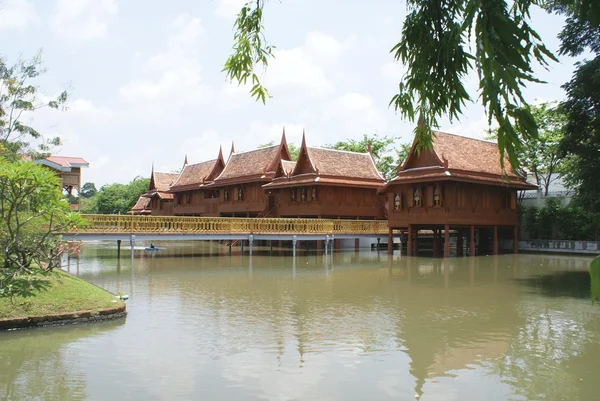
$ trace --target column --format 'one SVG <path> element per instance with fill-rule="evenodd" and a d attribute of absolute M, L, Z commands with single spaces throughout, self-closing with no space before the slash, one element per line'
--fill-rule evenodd
<path fill-rule="evenodd" d="M 418 256 L 419 248 L 419 232 L 418 227 L 416 230 L 415 228 L 414 245 L 414 255 L 417 256 Z"/>
<path fill-rule="evenodd" d="M 495 225 L 493 229 L 493 253 L 494 255 L 498 255 L 498 226 Z"/>
<path fill-rule="evenodd" d="M 457 256 L 463 256 L 463 243 L 462 230 L 460 230 L 458 231 L 457 244 Z"/>
<path fill-rule="evenodd" d="M 390 227 L 388 233 L 388 254 L 393 254 L 393 228 Z"/>
<path fill-rule="evenodd" d="M 119 240 L 121 239 L 117 240 L 117 259 L 121 258 L 120 257 L 121 249 L 121 240 Z"/>
<path fill-rule="evenodd" d="M 438 230 L 436 229 L 434 230 L 433 231 L 433 257 L 439 257 L 439 237 Z"/>
<path fill-rule="evenodd" d="M 469 243 L 469 256 L 475 256 L 475 228 L 472 224 L 472 226 L 470 226 Z"/>
<path fill-rule="evenodd" d="M 355 238 L 355 251 L 358 251 L 360 246 L 360 240 L 359 238 Z"/>
<path fill-rule="evenodd" d="M 513 253 L 516 254 L 518 253 L 518 226 L 516 225 L 514 226 L 513 227 L 513 237 L 514 241 L 513 242 Z"/>
<path fill-rule="evenodd" d="M 317 251 L 321 251 L 323 247 L 323 241 L 321 240 L 316 240 L 316 249 Z"/>
<path fill-rule="evenodd" d="M 412 250 L 413 252 L 412 245 L 412 225 L 409 224 L 408 226 L 407 237 L 408 237 L 407 242 L 407 256 L 412 256 Z"/>
<path fill-rule="evenodd" d="M 450 256 L 450 245 L 449 241 L 450 239 L 449 232 L 450 228 L 448 224 L 447 223 L 444 227 L 444 257 L 447 258 Z"/>

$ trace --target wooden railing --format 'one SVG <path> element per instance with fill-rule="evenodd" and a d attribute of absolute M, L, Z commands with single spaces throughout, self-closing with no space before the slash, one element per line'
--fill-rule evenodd
<path fill-rule="evenodd" d="M 136 215 L 81 215 L 86 222 L 85 226 L 71 233 L 147 233 L 200 234 L 296 234 L 300 235 L 323 234 L 388 234 L 387 220 L 343 220 L 287 218 L 227 218 L 193 217 L 142 216 Z"/>

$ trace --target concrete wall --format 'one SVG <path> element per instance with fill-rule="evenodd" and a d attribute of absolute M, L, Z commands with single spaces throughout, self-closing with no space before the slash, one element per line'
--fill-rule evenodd
<path fill-rule="evenodd" d="M 523 240 L 519 242 L 519 250 L 537 252 L 560 253 L 589 254 L 600 254 L 600 243 L 593 241 L 578 241 L 556 240 Z"/>

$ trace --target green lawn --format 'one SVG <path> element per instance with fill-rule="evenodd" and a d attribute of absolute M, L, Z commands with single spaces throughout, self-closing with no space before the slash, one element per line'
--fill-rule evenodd
<path fill-rule="evenodd" d="M 124 303 L 111 294 L 89 283 L 60 271 L 56 271 L 46 278 L 52 283 L 50 288 L 37 292 L 35 296 L 23 298 L 18 296 L 12 300 L 8 298 L 0 298 L 0 319 L 9 318 L 27 317 L 56 314 L 80 311 L 95 311 L 103 308 L 120 306 Z"/>

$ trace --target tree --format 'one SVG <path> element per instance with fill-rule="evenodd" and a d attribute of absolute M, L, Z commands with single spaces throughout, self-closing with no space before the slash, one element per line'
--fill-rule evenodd
<path fill-rule="evenodd" d="M 411 148 L 412 147 L 410 143 L 402 143 L 404 144 L 400 144 L 400 148 L 396 150 L 397 154 L 397 158 L 398 162 L 399 165 L 403 163 L 409 155 Z"/>
<path fill-rule="evenodd" d="M 288 143 L 288 150 L 290 151 L 291 159 L 295 162 L 298 158 L 299 153 L 300 149 L 295 143 Z M 264 148 L 274 146 L 275 142 L 272 140 L 264 144 L 259 145 L 258 148 Z"/>
<path fill-rule="evenodd" d="M 547 197 L 550 185 L 557 177 L 556 173 L 564 173 L 565 159 L 563 152 L 560 149 L 560 142 L 564 135 L 567 121 L 567 117 L 564 112 L 560 109 L 556 103 L 544 103 L 539 105 L 531 106 L 530 110 L 538 128 L 538 137 L 525 140 L 521 149 L 516 153 L 519 159 L 523 168 L 534 175 L 537 185 L 542 189 L 542 193 Z M 497 139 L 497 130 L 494 130 L 489 138 L 492 139 Z"/>
<path fill-rule="evenodd" d="M 5 158 L 0 158 L 0 296 L 31 295 L 32 291 L 44 288 L 45 281 L 37 277 L 48 273 L 58 266 L 64 245 L 58 234 L 81 224 L 81 218 L 77 213 L 73 213 L 61 194 L 59 178 L 50 170 L 30 162 L 18 161 L 10 161 Z"/>
<path fill-rule="evenodd" d="M 361 140 L 357 141 L 353 139 L 348 139 L 345 141 L 340 141 L 332 145 L 325 145 L 325 147 L 341 150 L 356 152 L 367 153 L 370 144 L 373 158 L 378 169 L 384 176 L 387 181 L 396 176 L 396 167 L 404 159 L 399 159 L 395 160 L 391 154 L 395 139 L 392 137 L 375 135 L 369 136 L 365 134 Z M 400 151 L 396 151 L 398 157 L 402 156 L 406 147 L 410 150 L 410 145 L 403 144 Z"/>
<path fill-rule="evenodd" d="M 125 214 L 130 211 L 137 201 L 140 195 L 146 192 L 148 188 L 150 180 L 147 178 L 137 177 L 128 184 L 121 184 L 117 183 L 102 186 L 96 195 L 92 198 L 95 203 L 94 208 L 96 213 L 107 214 Z"/>
<path fill-rule="evenodd" d="M 517 154 L 522 149 L 522 140 L 531 140 L 537 136 L 537 127 L 521 91 L 530 82 L 542 82 L 533 75 L 532 62 L 546 66 L 557 58 L 545 47 L 541 38 L 529 24 L 531 6 L 543 5 L 550 12 L 566 14 L 575 21 L 574 30 L 586 24 L 595 29 L 600 26 L 600 3 L 595 0 L 515 0 L 510 3 L 504 0 L 456 0 L 444 1 L 406 0 L 408 9 L 399 43 L 391 49 L 395 59 L 405 64 L 407 69 L 390 104 L 404 117 L 416 123 L 417 151 L 424 147 L 431 148 L 433 141 L 432 128 L 437 127 L 440 118 L 447 116 L 452 120 L 460 118 L 464 104 L 476 97 L 466 91 L 464 83 L 469 73 L 476 71 L 479 81 L 479 96 L 487 114 L 489 124 L 498 123 L 497 141 L 501 155 L 507 154 L 514 169 L 519 166 Z M 264 103 L 269 95 L 255 72 L 265 69 L 273 55 L 273 48 L 264 37 L 263 14 L 265 0 L 248 0 L 239 13 L 234 25 L 234 44 L 232 53 L 223 66 L 229 80 L 245 84 L 250 77 L 252 81 L 251 95 Z M 471 46 L 472 38 L 476 42 Z"/>
<path fill-rule="evenodd" d="M 19 153 L 28 153 L 35 158 L 40 158 L 46 156 L 51 147 L 60 144 L 60 138 L 45 138 L 34 128 L 24 123 L 23 118 L 29 113 L 41 108 L 46 107 L 57 109 L 67 102 L 68 95 L 66 91 L 61 92 L 57 98 L 45 103 L 40 101 L 38 97 L 38 90 L 33 81 L 46 71 L 42 66 L 41 50 L 32 59 L 28 60 L 19 59 L 15 64 L 9 65 L 4 59 L 0 57 L 0 143 L 5 153 L 12 154 L 14 158 Z M 34 151 L 30 146 L 29 139 L 38 141 L 38 151 Z"/>
<path fill-rule="evenodd" d="M 79 192 L 80 197 L 83 199 L 91 198 L 92 197 L 98 192 L 96 188 L 94 183 L 88 182 L 84 184 Z"/>
<path fill-rule="evenodd" d="M 593 10 L 599 9 L 600 5 L 595 2 L 590 7 L 589 14 L 581 14 L 571 8 L 563 6 L 563 10 L 568 16 L 566 25 L 560 35 L 562 43 L 560 53 L 575 56 L 582 54 L 586 50 L 590 50 L 596 57 L 579 63 L 570 81 L 563 86 L 567 94 L 567 99 L 560 105 L 567 116 L 567 122 L 564 136 L 561 141 L 561 150 L 569 157 L 568 168 L 566 172 L 567 182 L 575 188 L 575 198 L 583 207 L 600 215 L 600 187 L 597 182 L 600 175 L 600 29 L 598 25 L 598 19 L 594 19 Z"/>

